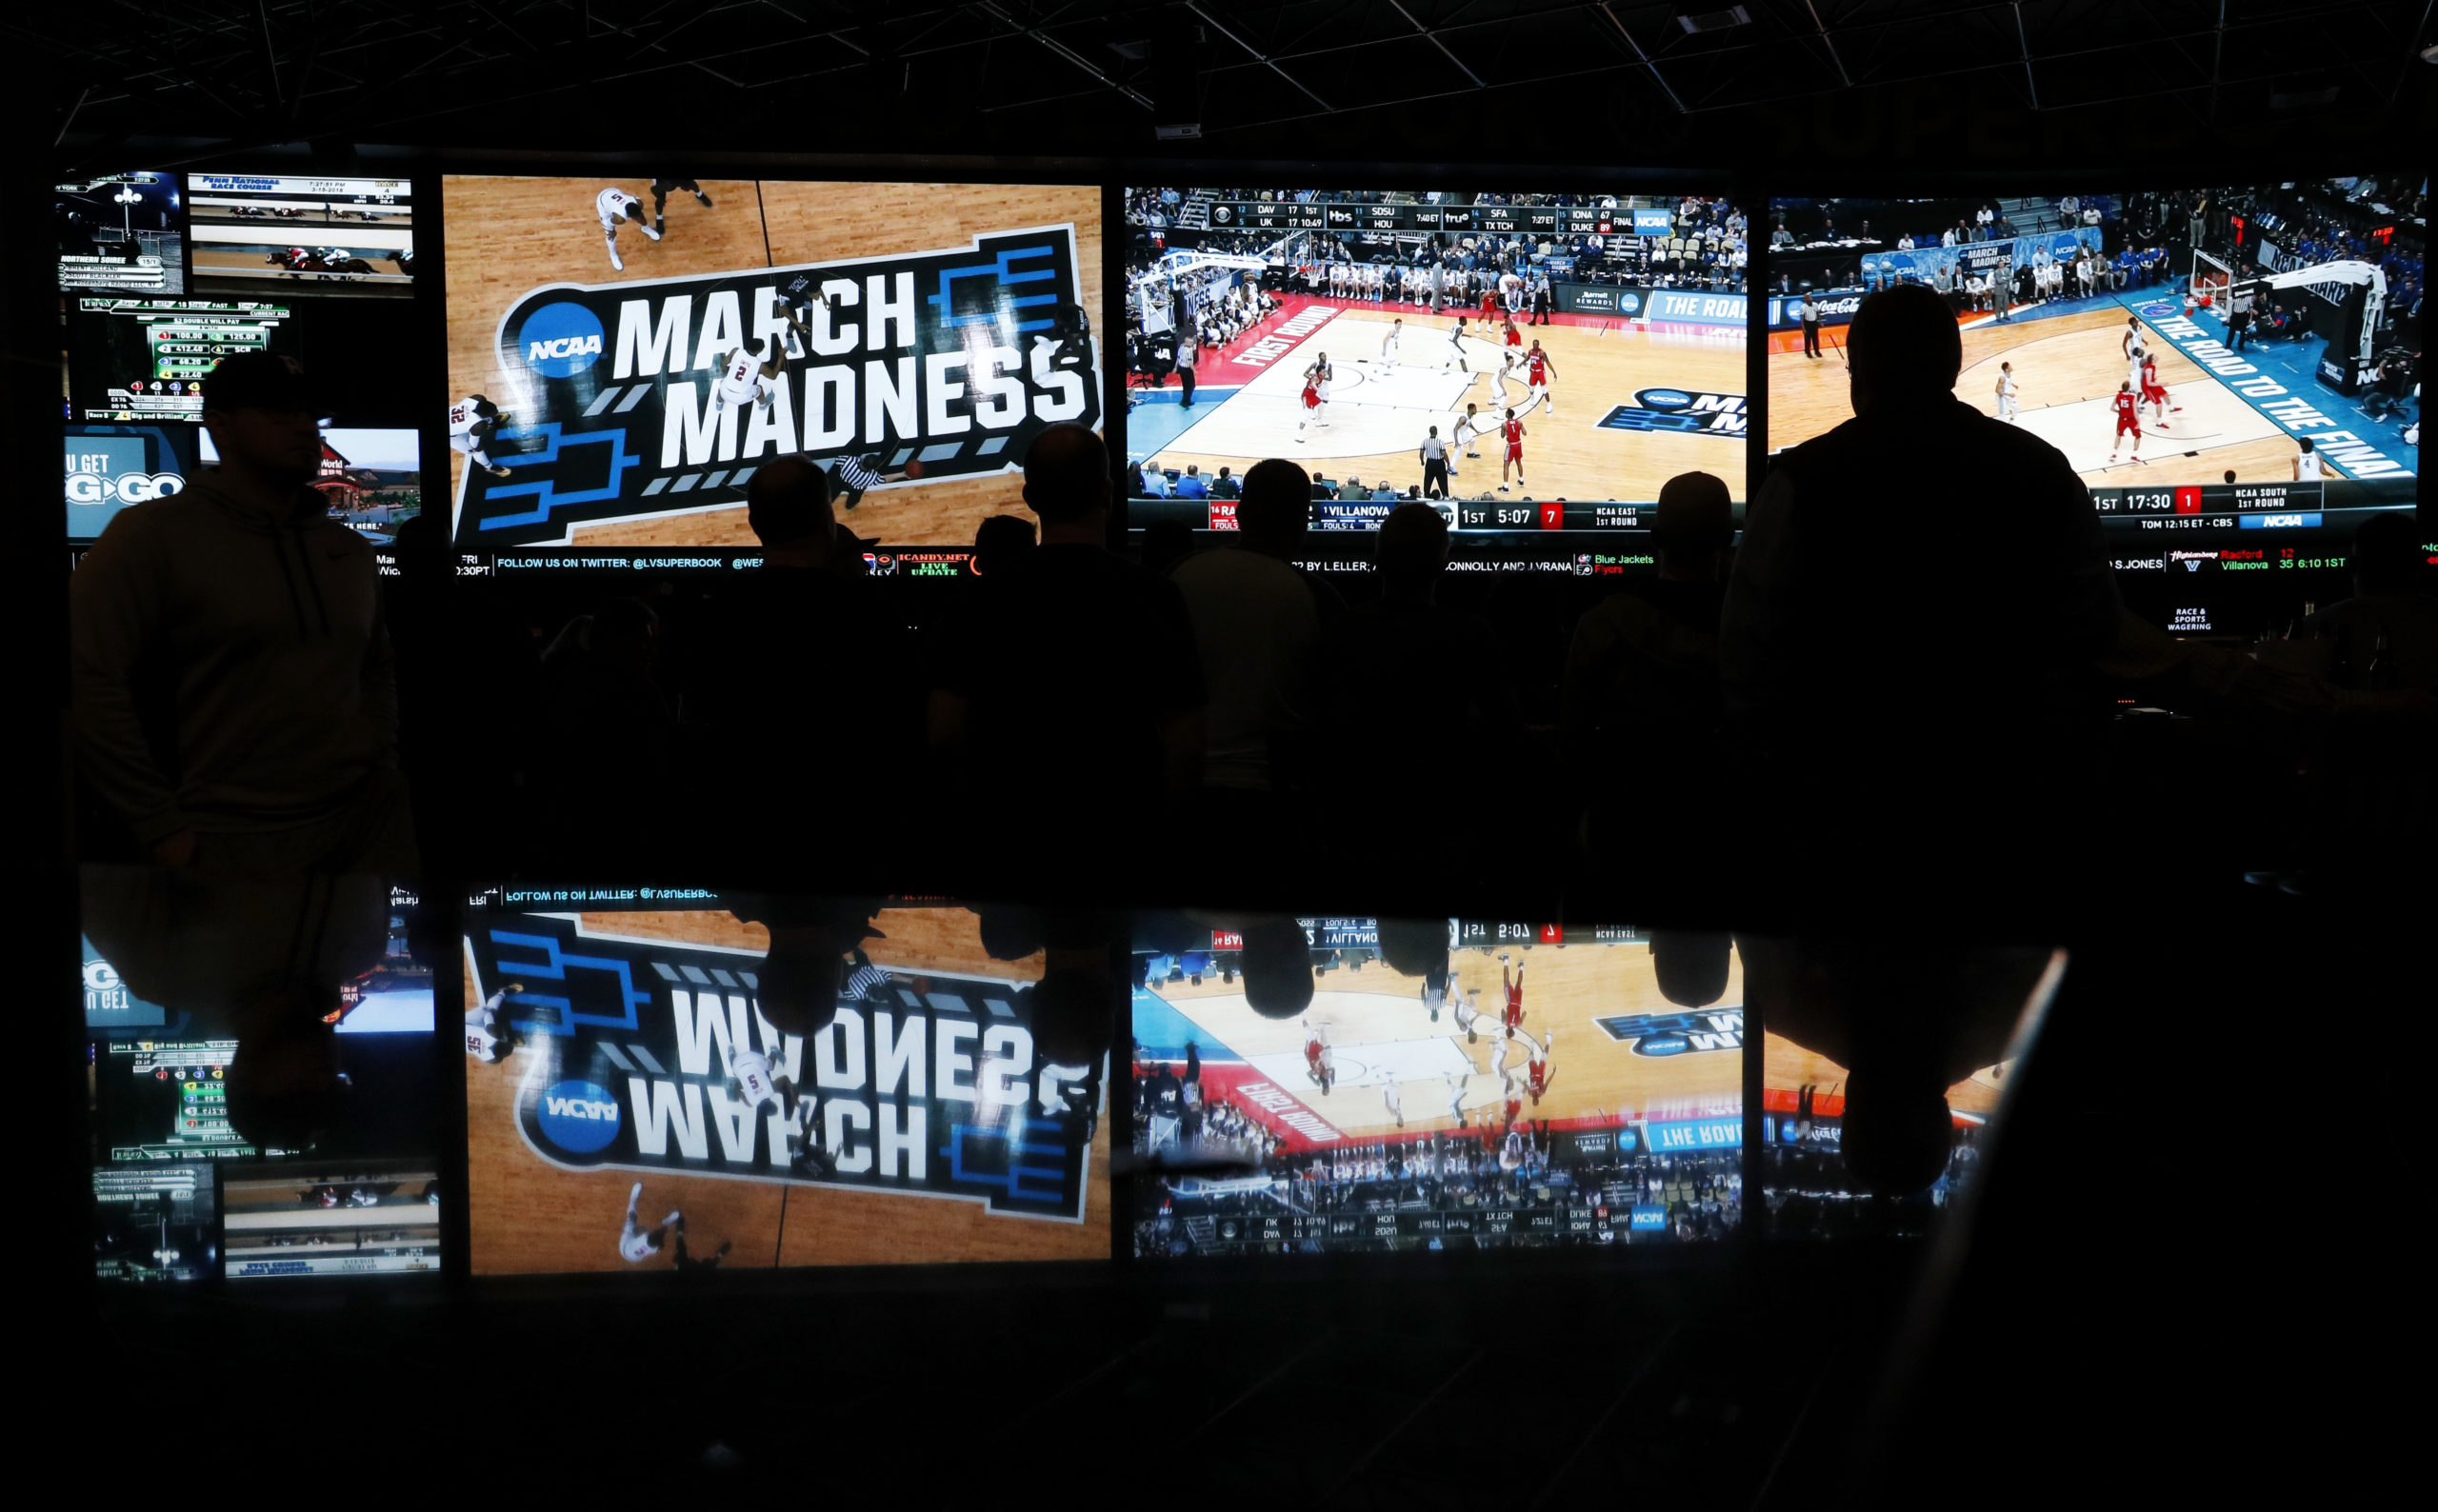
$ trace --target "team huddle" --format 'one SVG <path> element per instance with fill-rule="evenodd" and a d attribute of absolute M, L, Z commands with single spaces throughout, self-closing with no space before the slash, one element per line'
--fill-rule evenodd
<path fill-rule="evenodd" d="M 1527 1096 L 1536 1107 L 1554 1083 L 1550 1056 L 1554 1031 L 1544 1031 L 1537 1040 L 1524 1030 L 1524 970 L 1500 954 L 1505 999 L 1503 1013 L 1495 1022 L 1480 1011 L 1478 991 L 1467 992 L 1434 979 L 1426 982 L 1422 996 L 1431 1021 L 1437 1023 L 1443 1005 L 1451 1006 L 1454 1026 L 1463 1031 L 1469 1044 L 1478 1044 L 1486 1025 L 1495 1037 L 1496 1047 L 1489 1072 L 1500 1081 L 1500 1126 L 1511 1133 L 1523 1115 Z M 1324 1025 L 1304 1020 L 1307 1076 L 1325 1097 L 1333 1090 L 1338 1079 L 1337 1060 Z M 1469 1088 L 1467 1075 L 1450 1075 L 1445 1082 L 1449 1096 L 1449 1114 L 1460 1128 L 1469 1126 L 1466 1107 Z M 1393 1075 L 1381 1085 L 1386 1107 L 1396 1127 L 1405 1126 L 1401 1084 Z M 1512 1053 L 1520 1050 L 1525 1060 L 1519 1068 Z"/>

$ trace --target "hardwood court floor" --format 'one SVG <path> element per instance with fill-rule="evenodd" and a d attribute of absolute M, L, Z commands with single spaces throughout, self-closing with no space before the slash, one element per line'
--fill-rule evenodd
<path fill-rule="evenodd" d="M 522 1050 L 498 1065 L 467 1062 L 472 1267 L 488 1274 L 671 1268 L 673 1244 L 652 1259 L 630 1266 L 616 1247 L 630 1184 L 643 1182 L 642 1218 L 654 1224 L 673 1209 L 686 1213 L 690 1251 L 699 1259 L 727 1240 L 732 1246 L 723 1265 L 747 1268 L 985 1261 L 1099 1260 L 1109 1254 L 1109 1121 L 1103 1117 L 1092 1145 L 1083 1223 L 1071 1224 L 991 1216 L 982 1204 L 723 1177 L 561 1169 L 536 1157 L 516 1127 L 516 1098 L 530 1066 Z M 868 943 L 867 954 L 884 967 L 979 973 L 1021 982 L 1040 979 L 1041 957 L 1013 963 L 991 960 L 982 945 L 976 916 L 959 907 L 884 909 L 874 923 L 889 938 Z M 602 933 L 765 951 L 769 933 L 722 911 L 587 913 L 585 926 Z"/>
<path fill-rule="evenodd" d="M 1447 1077 L 1462 1079 L 1469 1127 L 1498 1120 L 1501 1055 L 1520 1082 L 1527 1056 L 1521 1040 L 1507 1042 L 1497 1026 L 1505 997 L 1496 950 L 1469 948 L 1453 953 L 1455 985 L 1478 994 L 1485 1022 L 1474 1044 L 1456 1026 L 1451 1006 L 1433 1025 L 1422 1002 L 1422 979 L 1399 975 L 1374 960 L 1358 971 L 1340 968 L 1320 976 L 1308 1019 L 1322 1028 L 1339 1061 L 1339 1083 L 1326 1095 L 1305 1075 L 1303 1022 L 1262 1018 L 1246 1005 L 1241 986 L 1208 976 L 1199 986 L 1178 982 L 1154 988 L 1174 1008 L 1249 1062 L 1349 1140 L 1369 1140 L 1455 1128 Z M 1621 1113 L 1664 1118 L 1740 1109 L 1742 1052 L 1731 1049 L 1646 1058 L 1595 1023 L 1601 1017 L 1681 1012 L 1659 992 L 1648 945 L 1619 944 L 1508 947 L 1514 963 L 1526 968 L 1524 1034 L 1552 1033 L 1550 1092 L 1536 1108 L 1527 1097 L 1526 1118 L 1613 1122 Z M 1700 1012 L 1742 1012 L 1741 965 L 1731 958 L 1728 985 L 1720 1002 Z M 1389 1110 L 1382 1088 L 1392 1077 L 1398 1080 L 1405 1120 L 1401 1130 Z"/>
<path fill-rule="evenodd" d="M 1409 308 L 1320 301 L 1341 312 L 1253 375 L 1233 394 L 1206 398 L 1194 408 L 1205 414 L 1153 458 L 1166 468 L 1196 464 L 1207 476 L 1224 463 L 1238 473 L 1269 456 L 1286 457 L 1334 482 L 1389 480 L 1401 490 L 1422 482 L 1418 448 L 1431 425 L 1447 439 L 1469 402 L 1488 415 L 1504 408 L 1492 372 L 1499 367 L 1498 330 L 1465 339 L 1469 375 L 1443 372 L 1453 319 Z M 1538 338 L 1551 358 L 1553 414 L 1531 404 L 1520 370 L 1508 380 L 1506 393 L 1525 425 L 1526 487 L 1511 486 L 1507 498 L 1652 501 L 1669 476 L 1695 469 L 1724 478 L 1735 498 L 1745 497 L 1744 437 L 1636 431 L 1601 427 L 1614 406 L 1633 406 L 1638 390 L 1660 388 L 1741 395 L 1745 387 L 1745 340 L 1741 332 L 1648 329 L 1620 322 L 1598 326 L 1522 327 L 1526 345 Z M 1337 373 L 1326 425 L 1296 440 L 1303 371 L 1323 351 Z M 1479 444 L 1480 459 L 1456 458 L 1455 494 L 1470 499 L 1497 487 L 1503 448 L 1492 437 Z M 1381 360 L 1382 338 L 1400 316 L 1406 323 L 1394 365 Z M 1243 366 L 1213 363 L 1202 371 L 1205 383 L 1233 382 Z"/>
<path fill-rule="evenodd" d="M 1964 365 L 1955 388 L 1957 398 L 1988 414 L 1996 414 L 1995 386 L 2001 362 L 2013 363 L 2021 408 L 2020 424 L 2058 447 L 2087 484 L 2115 487 L 2220 483 L 2228 468 L 2242 481 L 2287 481 L 2297 448 L 2277 426 L 2151 329 L 2147 340 L 2172 402 L 2185 407 L 2163 432 L 2145 411 L 2142 465 L 2107 461 L 2115 442 L 2111 397 L 2128 374 L 2121 345 L 2128 310 L 2112 305 L 2052 318 L 1974 326 L 1962 331 Z M 1772 352 L 1768 361 L 1769 448 L 1774 451 L 1821 434 L 1851 418 L 1848 368 L 1834 349 L 1815 360 L 1797 351 Z"/>
<path fill-rule="evenodd" d="M 649 179 L 450 177 L 443 189 L 450 398 L 482 391 L 512 410 L 516 380 L 500 368 L 496 345 L 501 318 L 524 294 L 550 283 L 600 285 L 962 247 L 977 234 L 1039 226 L 1073 225 L 1083 305 L 1098 328 L 1103 285 L 1099 190 L 1091 187 L 739 181 L 701 181 L 710 209 L 681 192 L 669 199 L 665 238 L 655 244 L 630 224 L 617 237 L 625 272 L 612 270 L 593 202 L 613 182 L 649 203 Z M 1010 474 L 874 491 L 841 520 L 861 536 L 899 545 L 969 545 L 981 521 L 1000 511 L 1033 518 L 1021 500 L 1021 478 Z M 750 547 L 756 545 L 741 501 L 699 513 L 575 527 L 576 547 Z M 452 499 L 467 459 L 450 452 Z"/>

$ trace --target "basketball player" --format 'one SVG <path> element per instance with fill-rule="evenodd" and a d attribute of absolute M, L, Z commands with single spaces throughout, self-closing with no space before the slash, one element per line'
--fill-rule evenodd
<path fill-rule="evenodd" d="M 1524 990 L 1523 968 L 1517 965 L 1510 976 L 1508 967 L 1508 956 L 1503 952 L 1499 958 L 1502 965 L 1502 976 L 1506 985 L 1505 1027 L 1508 1037 L 1512 1038 L 1524 1018 Z"/>
<path fill-rule="evenodd" d="M 665 1237 L 672 1226 L 683 1224 L 682 1212 L 671 1211 L 660 1225 L 647 1232 L 640 1224 L 637 1212 L 643 1184 L 637 1182 L 631 1188 L 619 1244 L 621 1258 L 630 1263 L 640 1263 L 659 1253 Z"/>
<path fill-rule="evenodd" d="M 1514 482 L 1519 486 L 1524 485 L 1523 467 L 1523 442 L 1526 432 L 1524 425 L 1511 408 L 1504 411 L 1506 417 L 1502 427 L 1505 438 L 1505 449 L 1499 491 L 1508 491 L 1508 476 L 1509 468 L 1513 468 Z"/>
<path fill-rule="evenodd" d="M 473 394 L 460 399 L 450 408 L 450 444 L 452 449 L 467 456 L 473 465 L 482 467 L 495 477 L 509 477 L 510 469 L 492 462 L 487 453 L 488 445 L 496 431 L 502 413 L 495 404 L 483 395 Z"/>
<path fill-rule="evenodd" d="M 2311 437 L 2302 437 L 2298 439 L 2300 449 L 2292 464 L 2292 481 L 2299 482 L 2307 481 L 2319 482 L 2324 478 L 2323 460 L 2316 451 L 2315 443 Z"/>
<path fill-rule="evenodd" d="M 1464 1032 L 1469 1044 L 1477 1044 L 1479 1025 L 1482 1016 L 1478 1009 L 1478 994 L 1473 991 L 1460 994 L 1453 1007 L 1453 1020 L 1456 1026 Z"/>
<path fill-rule="evenodd" d="M 1320 1027 L 1308 1024 L 1305 1050 L 1308 1065 L 1308 1076 L 1328 1095 L 1334 1074 L 1334 1061 L 1332 1052 Z"/>
<path fill-rule="evenodd" d="M 1546 1031 L 1540 1042 L 1534 1042 L 1528 1036 L 1525 1041 L 1530 1047 L 1527 1067 L 1527 1084 L 1535 1108 L 1554 1082 L 1549 1058 L 1553 1030 Z"/>
<path fill-rule="evenodd" d="M 1456 370 L 1469 374 L 1470 370 L 1465 360 L 1464 342 L 1466 331 L 1466 317 L 1458 314 L 1449 332 L 1449 350 L 1443 362 L 1442 372 L 1447 371 L 1451 365 Z"/>
<path fill-rule="evenodd" d="M 1396 1126 L 1400 1128 L 1404 1126 L 1401 1103 L 1401 1093 L 1397 1080 L 1392 1076 L 1384 1084 L 1383 1092 L 1385 1104 Z"/>
<path fill-rule="evenodd" d="M 2150 405 L 2157 428 L 2164 431 L 2171 428 L 2166 417 L 2170 408 L 2180 412 L 2182 406 L 2170 407 L 2168 392 L 2159 382 L 2154 354 L 2145 353 L 2140 366 L 2141 383 L 2140 391 L 2143 402 Z"/>
<path fill-rule="evenodd" d="M 665 205 L 669 194 L 674 190 L 691 193 L 705 209 L 712 208 L 712 202 L 694 180 L 677 180 L 656 179 L 649 185 L 653 202 L 653 221 L 655 230 L 665 232 Z"/>
<path fill-rule="evenodd" d="M 1464 1106 L 1469 1088 L 1467 1080 L 1464 1076 L 1451 1074 L 1447 1080 L 1449 1092 L 1449 1114 L 1460 1128 L 1468 1125 Z"/>
<path fill-rule="evenodd" d="M 496 1064 L 520 1046 L 520 1041 L 511 1033 L 502 1033 L 499 1019 L 500 1010 L 507 998 L 523 990 L 522 983 L 510 983 L 465 1015 L 465 1039 L 467 1052 L 480 1064 Z"/>
<path fill-rule="evenodd" d="M 1544 412 L 1553 417 L 1554 411 L 1549 390 L 1549 380 L 1555 368 L 1536 337 L 1524 358 L 1529 388 L 1528 409 L 1531 402 L 1537 401 Z"/>
<path fill-rule="evenodd" d="M 1510 369 L 1523 360 L 1523 340 L 1518 327 L 1510 315 L 1503 321 L 1502 369 Z"/>
<path fill-rule="evenodd" d="M 1397 366 L 1399 345 L 1402 334 L 1402 317 L 1393 320 L 1383 340 L 1377 365 L 1383 368 L 1392 368 Z"/>
<path fill-rule="evenodd" d="M 1995 386 L 1997 404 L 1997 418 L 2008 423 L 2016 423 L 2019 412 L 2015 381 L 2010 362 L 2002 362 L 2001 370 Z"/>
<path fill-rule="evenodd" d="M 808 271 L 797 274 L 780 288 L 775 296 L 778 310 L 790 328 L 790 355 L 800 358 L 809 354 L 813 337 L 809 316 L 816 303 L 826 308 L 833 308 L 831 298 L 816 273 Z"/>
<path fill-rule="evenodd" d="M 2112 445 L 2109 462 L 2113 465 L 2118 459 L 2115 447 L 2129 430 L 2133 437 L 2131 462 L 2137 465 L 2143 464 L 2138 452 L 2142 433 L 2139 423 L 2138 400 L 2129 384 L 2120 384 L 2120 389 L 2113 399 L 2116 421 L 2115 441 Z"/>
<path fill-rule="evenodd" d="M 616 240 L 619 226 L 626 221 L 635 222 L 646 236 L 655 242 L 661 240 L 661 232 L 643 223 L 644 213 L 640 199 L 615 186 L 603 189 L 596 197 L 596 206 L 613 269 L 624 271 L 624 264 L 619 252 Z"/>
<path fill-rule="evenodd" d="M 1300 445 L 1305 443 L 1307 428 L 1317 425 L 1323 403 L 1323 397 L 1315 369 L 1307 368 L 1299 399 L 1303 408 L 1303 417 L 1299 419 L 1295 442 Z"/>
<path fill-rule="evenodd" d="M 2122 348 L 2128 365 L 2128 386 L 2137 391 L 2141 381 L 2141 364 L 2147 349 L 2139 317 L 2128 317 L 2128 327 L 2122 339 Z"/>
<path fill-rule="evenodd" d="M 715 385 L 714 401 L 717 408 L 752 405 L 767 410 L 774 400 L 779 364 L 766 357 L 771 343 L 767 337 L 759 348 L 740 348 L 723 359 L 722 375 Z"/>
<path fill-rule="evenodd" d="M 1522 1116 L 1524 1104 L 1522 1088 L 1510 1078 L 1505 1078 L 1503 1082 L 1504 1101 L 1502 1110 L 1504 1126 L 1508 1128 L 1511 1138 L 1514 1125 Z"/>
<path fill-rule="evenodd" d="M 1452 431 L 1451 446 L 1461 449 L 1466 458 L 1479 459 L 1480 454 L 1476 448 L 1479 440 L 1487 428 L 1478 414 L 1476 404 L 1468 403 L 1465 414 L 1459 417 Z M 1456 469 L 1451 467 L 1451 476 L 1456 475 Z"/>

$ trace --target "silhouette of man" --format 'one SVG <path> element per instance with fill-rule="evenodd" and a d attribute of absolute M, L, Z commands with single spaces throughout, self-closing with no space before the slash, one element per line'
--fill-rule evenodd
<path fill-rule="evenodd" d="M 1867 296 L 1848 337 L 1853 420 L 1781 456 L 1754 501 L 1722 611 L 1720 647 L 1729 753 L 1765 805 L 1750 836 L 1778 880 L 1815 905 L 1864 905 L 1868 887 L 1822 885 L 1871 863 L 1960 904 L 1969 875 L 2038 888 L 2029 867 L 2078 860 L 2071 836 L 2088 820 L 2105 707 L 2095 697 L 2094 664 L 2114 643 L 2120 605 L 2088 492 L 2063 455 L 2040 438 L 1985 416 L 1952 397 L 1962 349 L 1954 316 L 1936 291 L 1907 284 Z M 1899 475 L 1940 494 L 1935 521 L 1890 512 L 1888 482 Z"/>
<path fill-rule="evenodd" d="M 293 360 L 265 352 L 228 358 L 204 382 L 204 421 L 223 460 L 184 491 L 120 511 L 71 579 L 73 725 L 80 775 L 157 863 L 243 872 L 414 870 L 415 854 L 405 785 L 395 766 L 396 703 L 391 652 L 370 545 L 330 516 L 326 497 L 310 487 L 324 455 L 310 389 Z"/>

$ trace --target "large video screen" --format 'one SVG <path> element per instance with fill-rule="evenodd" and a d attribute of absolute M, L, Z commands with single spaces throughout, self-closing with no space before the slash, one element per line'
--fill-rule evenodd
<path fill-rule="evenodd" d="M 776 458 L 803 454 L 831 471 L 842 523 L 861 538 L 893 547 L 969 548 L 982 522 L 999 512 L 1025 516 L 1019 467 L 1033 436 L 1056 422 L 1101 426 L 1101 379 L 1092 318 L 1101 298 L 1100 193 L 1095 187 L 463 177 L 444 180 L 455 543 L 466 553 L 499 553 L 500 568 L 644 550 L 665 560 L 757 547 L 743 505 L 754 471 Z"/>
<path fill-rule="evenodd" d="M 2415 507 L 2418 466 L 2419 315 L 2427 237 L 2418 190 L 2358 178 L 2162 191 L 2117 186 L 2032 196 L 1968 195 L 1919 200 L 1773 200 L 1768 444 L 1773 452 L 1824 433 L 1850 417 L 1841 328 L 1868 290 L 1900 282 L 1927 283 L 1948 296 L 1963 332 L 1959 400 L 2048 440 L 2089 486 L 2119 572 L 2256 572 L 2344 566 L 2348 537 L 2373 510 Z M 1801 315 L 1808 300 L 1818 317 L 1818 352 L 1808 352 Z"/>
<path fill-rule="evenodd" d="M 420 946 L 420 898 L 411 888 L 370 877 L 249 882 L 143 868 L 88 867 L 82 875 L 83 963 L 97 1275 L 107 1280 L 149 1282 L 434 1271 L 441 1265 L 432 970 Z M 256 1126 L 233 1091 L 250 1045 L 269 1034 L 283 1042 L 282 1064 L 316 1035 L 337 1089 L 313 1118 Z"/>
<path fill-rule="evenodd" d="M 410 183 L 397 179 L 345 179 L 197 172 L 186 176 L 195 287 L 199 292 L 282 295 L 307 284 L 319 292 L 411 292 L 413 246 Z"/>
<path fill-rule="evenodd" d="M 1729 939 L 1607 926 L 1447 919 L 1179 917 L 1138 922 L 1132 1023 L 1137 1176 L 1132 1243 L 1138 1258 L 1701 1243 L 1725 1238 L 1741 1222 L 1744 1020 L 1740 969 Z"/>
<path fill-rule="evenodd" d="M 152 295 L 178 295 L 186 292 L 186 219 L 175 174 L 164 172 L 128 172 L 56 186 L 54 214 L 59 287 L 66 291 L 108 289 Z"/>
<path fill-rule="evenodd" d="M 1429 499 L 1459 531 L 1538 537 L 1597 551 L 1587 531 L 1612 535 L 1608 554 L 1633 558 L 1662 484 L 1681 471 L 1709 471 L 1744 497 L 1746 224 L 1724 199 L 1397 189 L 1341 191 L 1169 187 L 1127 189 L 1129 455 L 1135 471 L 1131 524 L 1177 518 L 1195 529 L 1232 529 L 1234 481 L 1264 458 L 1288 457 L 1313 474 L 1315 531 L 1371 531 L 1398 503 Z"/>
<path fill-rule="evenodd" d="M 197 444 L 204 434 L 196 426 L 173 422 L 143 425 L 69 424 L 64 428 L 64 493 L 67 539 L 73 544 L 94 541 L 121 509 L 183 490 L 198 463 Z"/>
<path fill-rule="evenodd" d="M 302 339 L 295 306 L 256 301 L 154 300 L 87 295 L 73 300 L 69 326 L 69 417 L 71 421 L 131 424 L 148 421 L 201 423 L 203 381 L 226 356 L 265 349 L 302 358 Z"/>
<path fill-rule="evenodd" d="M 477 896 L 468 915 L 465 1022 L 473 1269 L 519 1273 L 1107 1259 L 1108 1136 L 1101 1124 L 1108 1015 L 1089 1065 L 1051 1060 L 1043 1004 L 1061 989 L 1041 948 L 1003 960 L 975 909 L 935 903 L 856 905 L 842 930 L 807 925 L 804 901 L 726 898 L 702 888 L 495 888 Z M 809 1011 L 810 994 L 836 993 L 829 1023 L 809 1035 L 780 1029 L 778 1001 Z"/>

